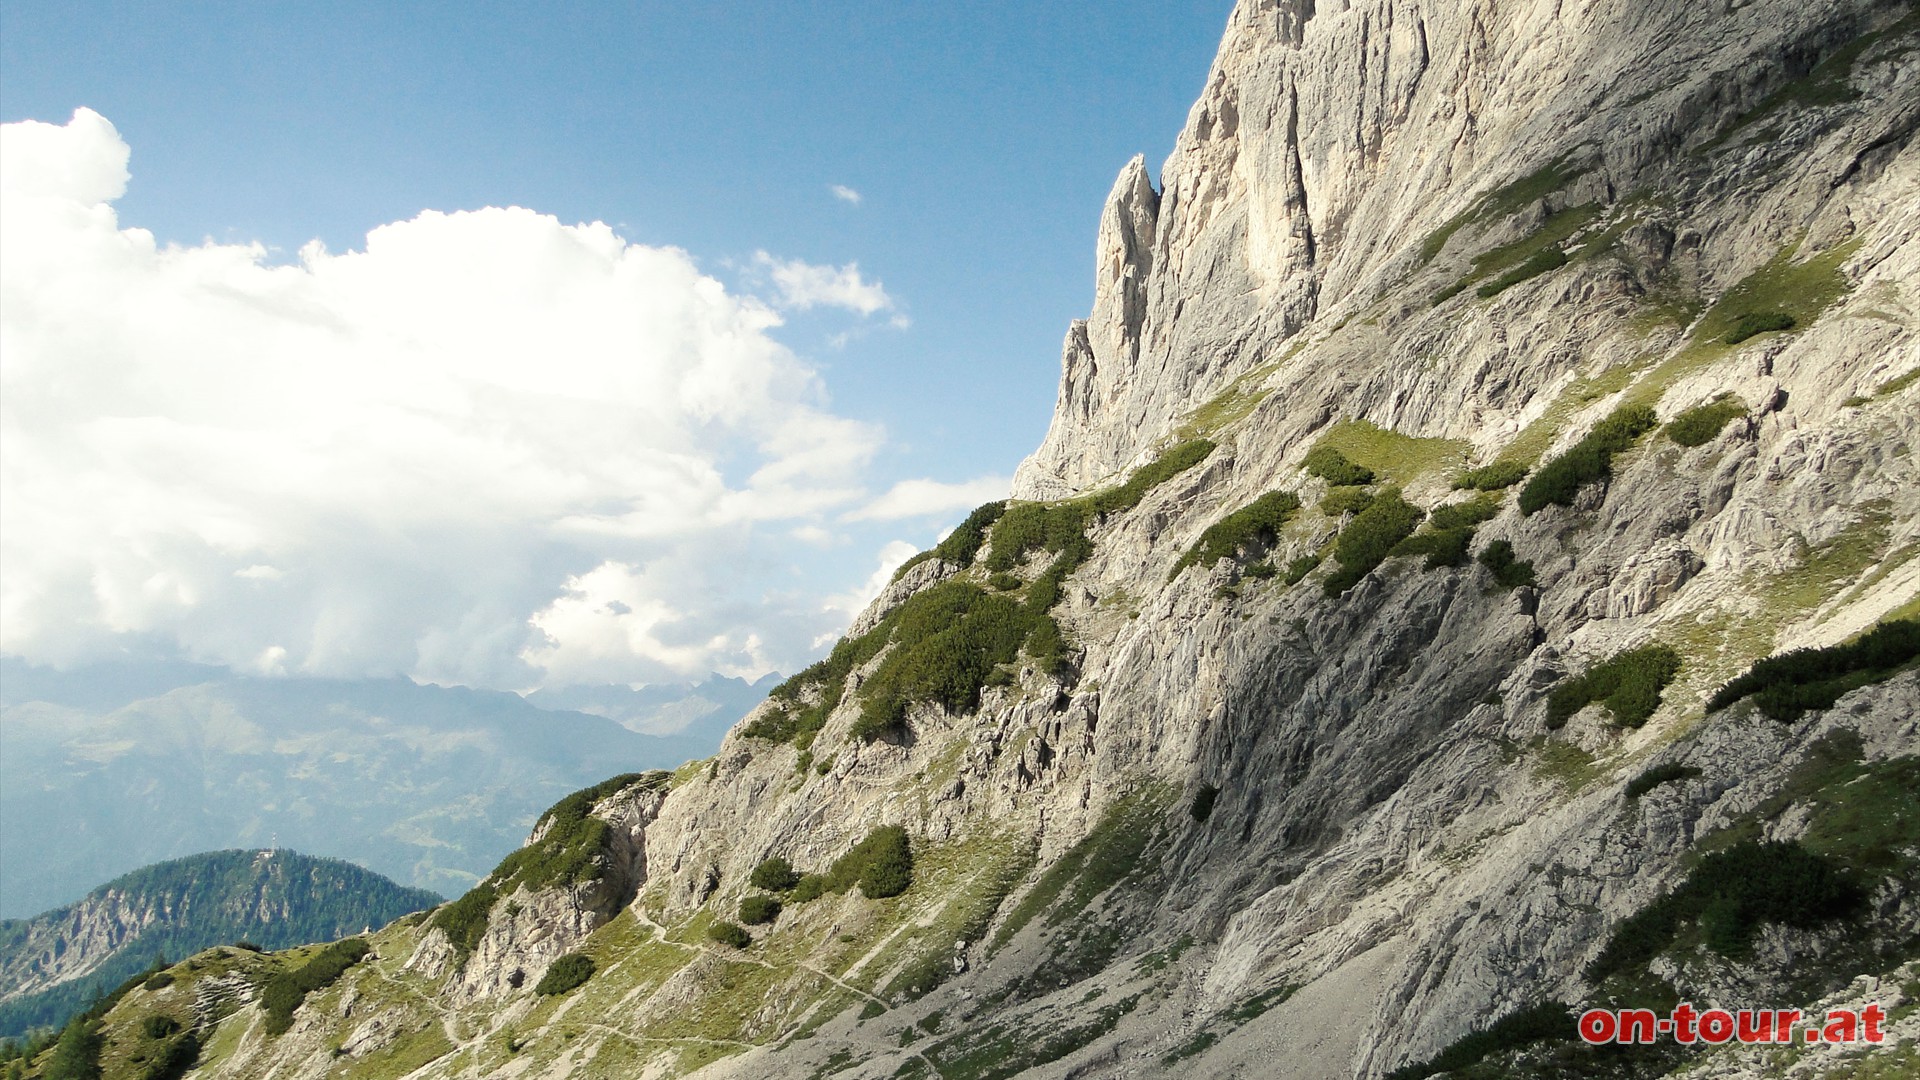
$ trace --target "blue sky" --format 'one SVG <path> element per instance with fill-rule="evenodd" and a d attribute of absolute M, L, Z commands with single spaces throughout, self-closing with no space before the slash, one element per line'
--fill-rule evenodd
<path fill-rule="evenodd" d="M 631 245 L 679 248 L 734 295 L 767 299 L 782 324 L 765 332 L 825 388 L 821 412 L 877 433 L 853 482 L 875 495 L 904 480 L 958 483 L 1007 474 L 1045 433 L 1064 327 L 1090 304 L 1092 242 L 1102 197 L 1130 155 L 1162 160 L 1202 85 L 1230 4 L 1211 0 L 1147 5 L 1014 3 L 943 4 L 469 5 L 29 5 L 0 6 L 0 120 L 62 124 L 82 105 L 100 113 L 131 151 L 131 180 L 113 204 L 120 227 L 150 229 L 159 244 L 266 245 L 262 264 L 298 264 L 300 247 L 317 237 L 335 254 L 365 248 L 367 230 L 434 211 L 522 206 L 564 224 L 601 221 Z M 808 519 L 820 542 L 791 558 L 776 544 L 741 553 L 767 580 L 716 603 L 736 638 L 780 639 L 758 655 L 786 668 L 818 629 L 758 627 L 755 596 L 801 607 L 860 587 L 886 544 L 926 545 L 959 513 L 865 518 L 843 508 Z M 201 598 L 196 631 L 162 617 L 98 616 L 94 633 L 64 633 L 16 617 L 0 649 L 48 661 L 71 660 L 110 637 L 231 663 L 267 638 L 214 645 L 219 603 Z M 775 267 L 849 269 L 885 307 L 795 301 L 776 282 Z M 399 639 L 346 651 L 362 669 L 396 668 L 443 681 L 527 681 L 486 665 L 424 670 Z M 730 488 L 767 463 L 759 429 L 711 455 Z M 549 542 L 530 542 L 507 553 L 546 577 L 585 574 L 602 552 L 547 558 Z M 420 636 L 471 624 L 491 601 L 472 592 Z M 664 677 L 663 667 L 579 666 L 574 679 Z M 301 577 L 271 559 L 234 570 L 252 583 Z M 493 617 L 512 622 L 516 603 L 559 582 L 523 583 Z M 342 574 L 364 564 L 308 549 L 299 558 Z M 59 591 L 16 587 L 15 614 Z M 643 545 L 604 557 L 644 568 L 652 550 Z M 289 644 L 295 669 L 343 673 L 340 663 L 298 663 L 303 648 Z M 354 607 L 314 601 L 322 621 Z M 211 595 L 188 581 L 180 595 Z"/>

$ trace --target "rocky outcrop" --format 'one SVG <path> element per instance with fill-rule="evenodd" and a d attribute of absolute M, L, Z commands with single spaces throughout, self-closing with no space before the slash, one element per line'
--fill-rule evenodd
<path fill-rule="evenodd" d="M 1015 495 L 1042 499 L 1093 486 L 1132 462 L 1232 379 L 1283 356 L 1303 328 L 1372 316 L 1381 304 L 1407 322 L 1431 293 L 1419 272 L 1431 255 L 1467 254 L 1462 245 L 1426 250 L 1459 215 L 1477 207 L 1497 212 L 1496 241 L 1528 232 L 1548 212 L 1594 200 L 1609 204 L 1639 193 L 1699 185 L 1686 221 L 1661 213 L 1634 224 L 1622 240 L 1647 272 L 1672 270 L 1711 296 L 1776 254 L 1782 238 L 1805 229 L 1821 248 L 1857 226 L 1913 217 L 1899 184 L 1860 183 L 1894 163 L 1916 124 L 1915 105 L 1893 99 L 1912 77 L 1910 60 L 1887 57 L 1852 88 L 1869 105 L 1850 132 L 1808 130 L 1824 118 L 1790 117 L 1778 135 L 1708 159 L 1694 151 L 1870 25 L 1899 15 L 1900 4 L 1557 4 L 1383 0 L 1334 7 L 1305 0 L 1238 5 L 1203 94 L 1162 171 L 1164 190 L 1155 197 L 1137 161 L 1122 171 L 1101 220 L 1092 318 L 1068 333 L 1058 409 L 1045 443 L 1017 472 Z M 1453 379 L 1358 380 L 1341 394 L 1343 410 L 1411 433 L 1492 441 L 1521 407 L 1502 392 L 1549 393 L 1566 360 L 1593 357 L 1597 326 L 1543 327 L 1513 308 L 1538 304 L 1501 304 L 1499 325 L 1463 327 L 1468 340 L 1443 341 L 1438 325 L 1404 327 L 1401 360 L 1475 360 Z M 1485 196 L 1558 161 L 1574 174 L 1552 190 L 1487 206 Z M 1596 316 L 1619 279 L 1580 283 Z M 1741 175 L 1784 165 L 1790 174 L 1756 186 Z"/>
<path fill-rule="evenodd" d="M 519 882 L 496 898 L 488 910 L 486 927 L 469 954 L 461 957 L 443 929 L 431 928 L 421 937 L 406 966 L 430 979 L 444 980 L 449 1000 L 465 1004 L 532 987 L 553 961 L 569 952 L 628 905 L 647 878 L 646 834 L 665 801 L 666 792 L 654 784 L 637 783 L 593 804 L 589 813 L 607 826 L 603 844 L 592 860 L 592 874 L 582 881 L 535 888 Z M 537 826 L 525 845 L 532 849 L 548 841 L 557 821 L 550 813 Z"/>

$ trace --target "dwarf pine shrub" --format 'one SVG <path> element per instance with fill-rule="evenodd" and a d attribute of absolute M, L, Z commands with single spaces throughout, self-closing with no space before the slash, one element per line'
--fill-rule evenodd
<path fill-rule="evenodd" d="M 810 873 L 799 878 L 788 896 L 788 902 L 795 905 L 808 903 L 824 895 L 831 890 L 829 881 L 824 874 Z"/>
<path fill-rule="evenodd" d="M 294 1014 L 309 994 L 329 986 L 350 967 L 368 954 L 371 945 L 364 939 L 355 937 L 330 944 L 300 967 L 272 975 L 261 991 L 260 1002 L 266 1013 L 265 1029 L 269 1035 L 280 1035 L 291 1027 Z"/>
<path fill-rule="evenodd" d="M 1509 541 L 1502 539 L 1490 542 L 1479 556 L 1479 562 L 1488 569 L 1499 585 L 1509 589 L 1536 584 L 1534 569 L 1530 562 L 1517 559 L 1513 546 Z"/>
<path fill-rule="evenodd" d="M 1602 703 L 1619 726 L 1638 728 L 1658 709 L 1663 691 L 1681 669 L 1681 658 L 1672 648 L 1655 644 L 1623 652 L 1556 687 L 1549 695 L 1547 721 L 1549 727 L 1556 729 L 1587 705 L 1596 702 Z"/>
<path fill-rule="evenodd" d="M 739 921 L 746 925 L 760 925 L 774 922 L 782 909 L 781 902 L 774 897 L 762 894 L 753 894 L 742 898 L 738 909 Z"/>
<path fill-rule="evenodd" d="M 1708 947 L 1725 956 L 1740 958 L 1748 951 L 1752 936 L 1764 922 L 1809 929 L 1853 911 L 1863 903 L 1865 895 L 1838 864 L 1795 843 L 1749 842 L 1705 856 L 1678 887 L 1617 925 L 1600 955 L 1585 969 L 1588 980 L 1596 983 L 1615 973 L 1646 964 L 1672 944 L 1687 924 L 1699 924 Z"/>
<path fill-rule="evenodd" d="M 1317 476 L 1333 486 L 1362 485 L 1372 483 L 1375 477 L 1371 470 L 1353 462 L 1337 449 L 1324 445 L 1313 448 L 1303 461 L 1303 468 L 1311 475 Z"/>
<path fill-rule="evenodd" d="M 1703 772 L 1699 768 L 1676 763 L 1665 763 L 1646 770 L 1629 782 L 1623 791 L 1628 799 L 1637 799 L 1659 786 L 1700 776 Z"/>
<path fill-rule="evenodd" d="M 1657 416 L 1650 406 L 1636 405 L 1623 407 L 1597 424 L 1591 432 L 1563 454 L 1546 463 L 1528 481 L 1520 493 L 1519 502 L 1522 513 L 1530 515 L 1552 504 L 1570 506 L 1581 486 L 1610 476 L 1613 457 L 1631 448 L 1640 437 L 1658 425 Z"/>
<path fill-rule="evenodd" d="M 1762 312 L 1747 312 L 1739 315 L 1731 329 L 1724 335 L 1723 342 L 1729 345 L 1738 344 L 1759 334 L 1793 329 L 1797 321 L 1793 315 L 1777 311 Z"/>
<path fill-rule="evenodd" d="M 857 884 L 866 897 L 877 899 L 895 896 L 906 891 L 912 881 L 912 856 L 906 831 L 898 826 L 880 826 L 871 832 L 830 867 L 825 877 L 825 888 L 835 892 L 843 892 Z"/>
<path fill-rule="evenodd" d="M 1453 480 L 1454 489 L 1470 489 L 1488 491 L 1505 489 L 1525 478 L 1528 471 L 1527 466 L 1517 461 L 1501 459 L 1484 466 L 1466 470 Z"/>
<path fill-rule="evenodd" d="M 1388 488 L 1366 510 L 1356 515 L 1339 534 L 1334 545 L 1334 554 L 1339 566 L 1325 579 L 1324 588 L 1328 596 L 1338 596 L 1357 583 L 1388 557 L 1399 543 L 1411 535 L 1423 516 L 1422 511 L 1406 502 L 1397 488 Z"/>
<path fill-rule="evenodd" d="M 1747 410 L 1743 402 L 1729 394 L 1719 396 L 1712 401 L 1683 411 L 1665 426 L 1664 432 L 1674 443 L 1685 447 L 1697 447 L 1713 440 L 1727 423 L 1745 414 Z"/>
<path fill-rule="evenodd" d="M 1468 558 L 1468 552 L 1474 533 L 1471 527 L 1431 528 L 1422 530 L 1400 542 L 1390 551 L 1393 556 L 1426 555 L 1425 568 L 1429 570 L 1466 565 Z"/>
<path fill-rule="evenodd" d="M 753 939 L 749 933 L 737 924 L 724 920 L 716 920 L 707 927 L 706 934 L 711 941 L 737 949 L 745 949 L 751 944 Z"/>
<path fill-rule="evenodd" d="M 753 886 L 772 892 L 782 892 L 792 888 L 800 877 L 786 858 L 779 856 L 773 856 L 758 864 L 750 875 L 750 882 Z"/>
<path fill-rule="evenodd" d="M 556 959 L 549 967 L 533 990 L 537 995 L 556 996 L 566 993 L 586 983 L 595 972 L 595 964 L 590 956 L 580 953 L 567 953 Z"/>
<path fill-rule="evenodd" d="M 1707 712 L 1715 712 L 1751 695 L 1761 713 L 1781 722 L 1796 720 L 1804 711 L 1828 708 L 1850 690 L 1884 680 L 1920 658 L 1920 620 L 1902 619 L 1882 623 L 1853 642 L 1827 648 L 1795 650 L 1755 662 L 1748 671 L 1720 688 L 1707 702 Z"/>
<path fill-rule="evenodd" d="M 1169 575 L 1170 582 L 1185 569 L 1197 563 L 1209 566 L 1219 559 L 1233 556 L 1243 551 L 1268 548 L 1278 541 L 1281 528 L 1300 507 L 1299 498 L 1290 491 L 1269 492 L 1210 526 L 1174 566 Z"/>
<path fill-rule="evenodd" d="M 1331 488 L 1321 501 L 1318 507 L 1322 513 L 1331 517 L 1338 517 L 1350 513 L 1360 513 L 1373 503 L 1374 497 L 1373 493 L 1365 487 L 1357 486 Z"/>

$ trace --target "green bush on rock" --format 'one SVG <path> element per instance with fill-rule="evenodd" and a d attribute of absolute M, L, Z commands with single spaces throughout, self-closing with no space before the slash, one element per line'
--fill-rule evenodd
<path fill-rule="evenodd" d="M 1658 425 L 1657 416 L 1649 406 L 1637 405 L 1622 408 L 1597 424 L 1591 432 L 1563 454 L 1551 460 L 1536 472 L 1521 491 L 1519 501 L 1522 513 L 1530 515 L 1552 504 L 1570 506 L 1581 486 L 1610 476 L 1613 457 L 1635 445 L 1640 437 Z"/>
<path fill-rule="evenodd" d="M 1731 395 L 1721 395 L 1710 402 L 1685 410 L 1666 425 L 1664 432 L 1674 443 L 1686 447 L 1697 447 L 1713 440 L 1728 422 L 1747 413 L 1744 403 Z"/>
<path fill-rule="evenodd" d="M 1499 585 L 1509 589 L 1536 584 L 1535 573 L 1531 562 L 1517 559 L 1512 545 L 1508 540 L 1494 540 L 1480 553 L 1479 562 L 1488 569 Z"/>
<path fill-rule="evenodd" d="M 1470 527 L 1425 529 L 1401 541 L 1390 551 L 1393 556 L 1426 555 L 1425 568 L 1431 570 L 1465 565 L 1474 530 Z"/>
<path fill-rule="evenodd" d="M 1197 563 L 1210 566 L 1219 559 L 1233 556 L 1243 551 L 1269 548 L 1278 541 L 1280 530 L 1300 506 L 1299 497 L 1288 491 L 1274 491 L 1262 495 L 1252 503 L 1231 513 L 1205 530 L 1199 539 L 1176 563 L 1169 575 L 1169 582 L 1185 569 Z"/>
<path fill-rule="evenodd" d="M 309 994 L 328 987 L 350 967 L 368 954 L 370 946 L 366 939 L 355 937 L 330 944 L 300 967 L 274 974 L 261 990 L 260 1002 L 266 1013 L 265 1029 L 269 1035 L 280 1035 L 291 1027 L 294 1014 Z"/>
<path fill-rule="evenodd" d="M 1389 488 L 1383 492 L 1368 509 L 1356 515 L 1335 540 L 1334 555 L 1340 566 L 1325 579 L 1324 588 L 1328 596 L 1338 596 L 1357 583 L 1388 557 L 1397 545 L 1411 535 L 1423 516 L 1422 511 L 1406 502 L 1397 488 Z"/>
<path fill-rule="evenodd" d="M 1639 727 L 1651 717 L 1660 704 L 1662 692 L 1680 670 L 1682 660 L 1674 650 L 1664 645 L 1655 644 L 1623 652 L 1556 687 L 1549 695 L 1547 717 L 1548 728 L 1561 728 L 1569 718 L 1591 703 L 1601 702 L 1612 715 L 1614 723 L 1627 727 Z"/>
<path fill-rule="evenodd" d="M 1659 786 L 1701 776 L 1703 771 L 1698 768 L 1677 763 L 1667 763 L 1647 769 L 1627 784 L 1623 792 L 1628 799 L 1637 799 Z"/>
<path fill-rule="evenodd" d="M 652 772 L 623 774 L 568 795 L 542 815 L 535 828 L 545 830 L 541 838 L 509 854 L 482 882 L 464 895 L 436 910 L 427 924 L 444 930 L 463 965 L 486 931 L 495 901 L 523 887 L 530 891 L 579 885 L 597 880 L 605 868 L 611 833 L 607 823 L 589 813 L 596 804 L 633 786 L 645 784 L 658 789 L 669 781 L 670 773 Z"/>
<path fill-rule="evenodd" d="M 863 894 L 872 899 L 888 898 L 905 892 L 912 882 L 912 857 L 907 833 L 899 826 L 882 826 L 874 829 L 848 852 L 835 861 L 826 874 L 826 888 L 841 893 L 858 883 Z"/>
<path fill-rule="evenodd" d="M 1884 680 L 1920 658 L 1920 620 L 1907 619 L 1884 622 L 1853 642 L 1823 649 L 1801 649 L 1757 661 L 1748 671 L 1719 689 L 1707 702 L 1707 712 L 1715 712 L 1751 695 L 1760 712 L 1776 721 L 1792 721 L 1808 710 L 1828 708 L 1850 690 Z"/>
<path fill-rule="evenodd" d="M 558 958 L 551 964 L 533 990 L 539 996 L 557 996 L 566 993 L 586 983 L 595 972 L 595 964 L 591 957 L 580 953 L 568 953 Z"/>
<path fill-rule="evenodd" d="M 1282 581 L 1289 586 L 1297 584 L 1321 564 L 1322 558 L 1317 555 L 1305 555 L 1290 561 L 1282 577 Z"/>
<path fill-rule="evenodd" d="M 1725 344 L 1734 345 L 1763 333 L 1782 331 L 1793 328 L 1797 322 L 1794 316 L 1785 312 L 1769 311 L 1765 312 L 1745 312 L 1738 316 L 1733 326 L 1722 338 Z"/>
<path fill-rule="evenodd" d="M 1493 1054 L 1549 1039 L 1570 1039 L 1577 1033 L 1573 1013 L 1565 1004 L 1548 1002 L 1521 1009 L 1461 1038 L 1427 1061 L 1401 1067 L 1388 1074 L 1386 1080 L 1422 1080 L 1439 1073 L 1451 1074 L 1477 1064 Z"/>
<path fill-rule="evenodd" d="M 782 909 L 781 902 L 776 898 L 762 894 L 754 894 L 743 898 L 740 903 L 738 913 L 740 922 L 746 925 L 761 925 L 774 922 Z"/>
<path fill-rule="evenodd" d="M 915 566 L 931 559 L 938 559 L 964 568 L 971 565 L 985 539 L 987 530 L 1001 516 L 1007 505 L 1004 500 L 985 503 L 976 509 L 934 548 L 918 553 L 895 570 L 891 580 L 897 581 Z"/>
<path fill-rule="evenodd" d="M 786 857 L 773 856 L 758 864 L 750 875 L 750 882 L 753 886 L 772 892 L 783 892 L 793 887 L 800 878 Z"/>
<path fill-rule="evenodd" d="M 1865 895 L 1837 864 L 1794 843 L 1748 842 L 1705 856 L 1677 888 L 1620 923 L 1599 956 L 1587 968 L 1585 975 L 1593 983 L 1634 966 L 1644 965 L 1674 943 L 1687 924 L 1699 924 L 1706 944 L 1722 956 L 1744 957 L 1756 930 L 1767 922 L 1808 929 L 1858 908 Z"/>
<path fill-rule="evenodd" d="M 1331 517 L 1338 517 L 1346 514 L 1363 512 L 1374 500 L 1374 494 L 1364 486 L 1334 487 L 1324 496 L 1319 505 L 1320 512 Z"/>
<path fill-rule="evenodd" d="M 743 730 L 750 737 L 789 742 L 805 750 L 844 699 L 850 674 L 887 650 L 887 655 L 858 691 L 862 707 L 851 728 L 852 737 L 870 741 L 904 725 L 910 705 L 929 702 L 963 715 L 978 707 L 980 693 L 1024 648 L 1038 669 L 1057 675 L 1069 661 L 1069 644 L 1050 614 L 1065 581 L 1093 552 L 1084 530 L 1105 515 L 1132 508 L 1156 485 L 1203 461 L 1216 447 L 1210 440 L 1196 439 L 1175 445 L 1116 487 L 1061 503 L 990 503 L 976 510 L 960 530 L 932 551 L 934 556 L 968 566 L 983 543 L 989 544 L 988 569 L 1005 576 L 1038 547 L 1055 555 L 1019 601 L 1002 577 L 991 594 L 970 581 L 948 580 L 917 592 L 863 635 L 838 642 L 828 657 L 793 676 L 770 693 L 773 704 Z"/>
<path fill-rule="evenodd" d="M 751 934 L 738 925 L 730 921 L 718 920 L 708 925 L 706 932 L 708 938 L 717 943 L 737 949 L 746 949 L 752 942 Z"/>
<path fill-rule="evenodd" d="M 1370 484 L 1374 479 L 1374 472 L 1353 462 L 1340 451 L 1330 446 L 1317 446 L 1309 452 L 1303 462 L 1303 466 L 1308 473 L 1324 480 L 1331 486 L 1348 486 Z"/>
<path fill-rule="evenodd" d="M 811 902 L 831 891 L 827 877 L 821 874 L 807 874 L 798 879 L 788 897 L 788 902 L 796 905 Z"/>
<path fill-rule="evenodd" d="M 1453 482 L 1453 488 L 1489 491 L 1505 489 L 1525 478 L 1528 471 L 1527 466 L 1520 462 L 1502 459 L 1480 467 L 1463 471 Z"/>

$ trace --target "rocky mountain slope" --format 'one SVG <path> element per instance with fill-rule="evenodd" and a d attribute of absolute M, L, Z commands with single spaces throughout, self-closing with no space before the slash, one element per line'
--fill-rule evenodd
<path fill-rule="evenodd" d="M 228 847 L 274 845 L 329 852 L 415 886 L 453 895 L 463 892 L 523 839 L 536 814 L 563 794 L 626 767 L 669 767 L 711 754 L 720 741 L 696 716 L 726 710 L 740 689 L 715 680 L 705 694 L 603 694 L 595 709 L 626 703 L 630 713 L 617 718 L 551 709 L 513 694 L 415 684 L 403 679 L 249 678 L 207 666 L 105 667 L 60 673 L 5 659 L 0 668 L 0 914 L 21 918 L 70 901 L 102 880 L 159 860 Z M 673 736 L 644 735 L 615 720 L 643 713 L 651 720 L 678 703 L 693 726 Z"/>
<path fill-rule="evenodd" d="M 357 933 L 442 902 L 435 893 L 402 887 L 379 875 L 340 860 L 314 858 L 291 851 L 234 851 L 201 854 L 141 868 L 91 891 L 81 900 L 26 920 L 0 920 L 0 1036 L 17 1037 L 36 1027 L 61 1025 L 98 993 L 104 993 L 163 957 L 178 959 L 214 946 L 245 940 L 263 948 L 282 949 Z"/>
<path fill-rule="evenodd" d="M 129 1069 L 145 1016 L 190 1022 L 205 1076 L 1210 1077 L 1620 1076 L 1902 1075 L 1920 1036 L 1920 624 L 1920 295 L 1920 19 L 1912 5 L 1861 1 L 1243 0 L 1158 188 L 1138 160 L 1123 171 L 1101 217 L 1092 317 L 1068 331 L 1056 420 L 1007 504 L 984 507 L 886 590 L 827 659 L 778 688 L 706 764 L 616 780 L 555 806 L 523 849 L 459 902 L 380 931 L 351 967 L 300 956 L 205 956 L 170 989 L 132 991 L 99 1012 L 99 1060 Z M 1566 1010 L 1592 1004 L 1768 1006 L 1871 997 L 1892 1012 L 1893 1045 L 1820 1052 L 1582 1047 Z M 318 983 L 283 1026 L 255 999 L 277 979 Z"/>

